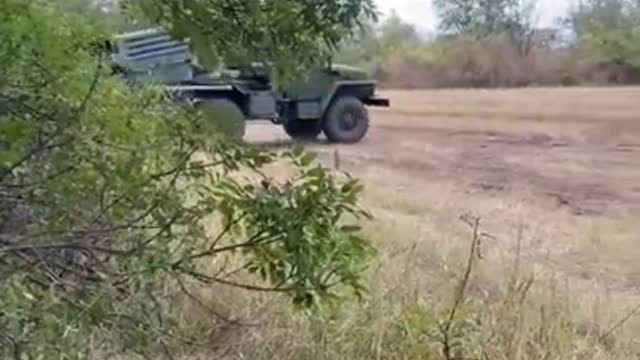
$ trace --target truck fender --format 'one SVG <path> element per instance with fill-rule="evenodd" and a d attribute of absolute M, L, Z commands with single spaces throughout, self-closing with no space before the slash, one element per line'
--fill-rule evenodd
<path fill-rule="evenodd" d="M 364 80 L 356 81 L 358 80 L 352 80 L 348 81 L 337 81 L 331 89 L 330 89 L 322 100 L 320 109 L 322 114 L 325 114 L 335 99 L 344 95 L 354 96 L 364 102 L 369 98 L 373 96 L 375 92 L 376 82 Z"/>

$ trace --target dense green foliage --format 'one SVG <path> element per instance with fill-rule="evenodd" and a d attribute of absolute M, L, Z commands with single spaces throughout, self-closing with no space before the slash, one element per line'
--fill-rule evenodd
<path fill-rule="evenodd" d="M 430 36 L 419 36 L 415 27 L 405 22 L 393 13 L 379 25 L 371 25 L 343 46 L 338 56 L 340 60 L 366 67 L 386 85 L 396 87 L 477 87 L 629 83 L 640 83 L 640 29 L 640 5 L 634 0 L 594 0 L 582 1 L 566 17 L 557 19 L 557 26 L 540 28 L 537 1 L 517 0 L 436 0 L 433 5 L 440 18 L 439 29 Z"/>
<path fill-rule="evenodd" d="M 441 19 L 440 27 L 443 32 L 455 34 L 472 34 L 478 36 L 485 36 L 503 32 L 515 33 L 529 27 L 535 3 L 531 1 L 515 0 L 435 0 L 434 6 Z"/>
<path fill-rule="evenodd" d="M 226 0 L 218 1 L 203 0 L 189 1 L 159 0 L 137 0 L 125 2 L 126 6 L 133 13 L 141 12 L 168 28 L 178 37 L 189 37 L 202 62 L 210 66 L 219 64 L 223 58 L 228 65 L 245 65 L 255 61 L 269 61 L 274 63 L 278 81 L 300 68 L 319 61 L 323 61 L 340 40 L 348 36 L 365 21 L 376 16 L 372 0 L 339 0 L 317 1 L 279 0 L 265 1 L 261 0 L 241 1 Z"/>
<path fill-rule="evenodd" d="M 574 11 L 569 19 L 572 26 L 578 36 L 582 46 L 586 49 L 587 53 L 597 61 L 608 63 L 625 64 L 640 67 L 640 5 L 637 1 L 621 0 L 591 0 L 584 3 Z"/>
<path fill-rule="evenodd" d="M 299 148 L 278 154 L 231 142 L 208 130 L 208 123 L 195 111 L 177 106 L 158 88 L 131 88 L 112 75 L 105 58 L 94 45 L 105 38 L 109 23 L 100 26 L 100 13 L 93 18 L 74 11 L 64 2 L 41 0 L 0 0 L 0 221 L 0 357 L 14 359 L 103 359 L 120 354 L 127 358 L 169 356 L 176 342 L 193 346 L 201 339 L 183 335 L 172 310 L 177 299 L 188 299 L 210 311 L 213 322 L 224 318 L 206 305 L 211 301 L 194 296 L 193 286 L 234 286 L 249 290 L 288 294 L 295 305 L 310 307 L 342 295 L 345 287 L 360 296 L 363 290 L 359 277 L 372 250 L 360 233 L 356 220 L 367 215 L 356 205 L 361 186 L 353 179 L 340 179 L 315 163 L 313 157 Z M 310 39 L 333 40 L 335 28 L 354 26 L 353 19 L 366 14 L 367 2 L 338 3 L 304 20 L 311 26 L 299 37 L 285 38 L 300 24 L 293 23 L 270 29 L 281 56 L 311 44 Z M 249 47 L 257 45 L 252 36 L 265 31 L 266 17 L 252 8 L 237 8 L 244 20 L 233 24 L 234 39 L 227 32 L 211 33 L 205 28 L 202 35 L 218 47 L 235 40 Z M 292 177 L 273 179 L 265 175 L 265 165 L 284 162 Z M 161 22 L 186 26 L 191 22 L 179 13 L 164 14 Z M 315 2 L 299 2 L 294 11 L 313 11 Z M 221 4 L 201 1 L 190 5 Z"/>

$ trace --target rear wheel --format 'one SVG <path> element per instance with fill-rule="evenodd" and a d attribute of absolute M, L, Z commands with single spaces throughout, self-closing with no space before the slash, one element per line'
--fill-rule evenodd
<path fill-rule="evenodd" d="M 286 133 L 292 138 L 298 140 L 315 140 L 319 136 L 322 131 L 320 120 L 293 120 L 289 121 L 286 121 L 283 126 Z"/>
<path fill-rule="evenodd" d="M 353 143 L 360 141 L 367 133 L 369 126 L 369 118 L 367 110 L 362 102 L 358 98 L 350 96 L 345 96 L 339 98 L 332 104 L 327 112 L 324 121 L 323 130 L 330 142 Z"/>
<path fill-rule="evenodd" d="M 233 101 L 226 99 L 208 99 L 203 101 L 199 105 L 205 116 L 206 123 L 205 127 L 216 134 L 220 134 L 234 140 L 242 140 L 246 131 L 246 120 L 244 114 L 237 105 Z"/>

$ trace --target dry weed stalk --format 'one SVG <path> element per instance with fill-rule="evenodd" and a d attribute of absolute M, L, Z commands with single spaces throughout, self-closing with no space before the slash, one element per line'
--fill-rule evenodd
<path fill-rule="evenodd" d="M 438 325 L 439 335 L 437 339 L 442 347 L 442 354 L 446 360 L 463 360 L 465 359 L 455 354 L 459 352 L 459 344 L 456 343 L 456 339 L 460 337 L 459 331 L 456 331 L 455 327 L 456 317 L 466 297 L 466 293 L 476 261 L 482 258 L 480 248 L 482 235 L 480 232 L 480 218 L 464 215 L 460 218 L 464 222 L 472 229 L 472 238 L 471 245 L 466 267 L 462 278 L 456 290 L 453 304 L 448 314 L 446 321 Z"/>

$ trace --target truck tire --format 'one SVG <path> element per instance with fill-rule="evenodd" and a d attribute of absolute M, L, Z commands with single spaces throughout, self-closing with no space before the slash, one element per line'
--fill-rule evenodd
<path fill-rule="evenodd" d="M 322 131 L 320 120 L 291 120 L 285 122 L 283 126 L 285 131 L 292 139 L 299 140 L 315 140 L 319 136 Z"/>
<path fill-rule="evenodd" d="M 204 114 L 207 121 L 207 127 L 216 134 L 221 134 L 233 140 L 242 140 L 246 131 L 246 120 L 244 114 L 240 109 L 233 101 L 226 99 L 207 99 L 202 101 L 199 105 Z"/>
<path fill-rule="evenodd" d="M 329 141 L 339 143 L 354 143 L 360 141 L 367 133 L 369 126 L 369 117 L 368 112 L 364 105 L 358 98 L 351 96 L 344 96 L 335 100 L 326 113 L 323 124 L 323 130 Z"/>

